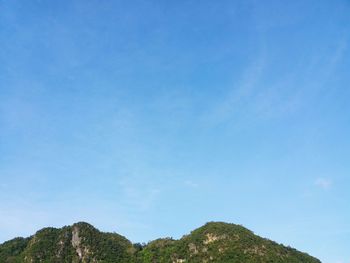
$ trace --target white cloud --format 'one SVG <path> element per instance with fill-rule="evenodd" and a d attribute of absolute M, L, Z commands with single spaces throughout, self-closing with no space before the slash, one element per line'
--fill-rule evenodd
<path fill-rule="evenodd" d="M 332 185 L 332 181 L 330 179 L 322 178 L 320 177 L 315 180 L 315 184 L 316 186 L 325 190 L 331 189 L 330 188 Z"/>
<path fill-rule="evenodd" d="M 187 187 L 196 188 L 200 185 L 199 184 L 190 180 L 186 180 L 184 183 Z"/>

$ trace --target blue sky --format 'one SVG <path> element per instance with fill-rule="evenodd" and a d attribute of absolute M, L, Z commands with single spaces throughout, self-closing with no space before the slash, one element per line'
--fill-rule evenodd
<path fill-rule="evenodd" d="M 310 253 L 327 263 L 350 263 L 350 176 L 350 95 L 349 52 L 350 2 L 345 0 L 323 1 L 47 1 L 32 1 L 0 0 L 0 242 L 19 235 L 27 236 L 44 226 L 60 226 L 83 220 L 93 224 L 102 230 L 119 232 L 137 243 L 163 236 L 172 236 L 177 238 L 208 221 L 225 221 L 244 225 L 258 234 Z"/>

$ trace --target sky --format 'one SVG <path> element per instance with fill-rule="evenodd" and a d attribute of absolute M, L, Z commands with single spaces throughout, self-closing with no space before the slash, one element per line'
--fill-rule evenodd
<path fill-rule="evenodd" d="M 223 221 L 243 225 L 260 235 L 306 252 L 327 263 L 350 263 L 350 103 L 350 46 L 350 4 L 349 0 L 265 1 L 193 1 L 189 0 L 167 1 L 106 1 L 88 0 L 36 1 L 0 0 L 0 242 L 19 236 L 29 236 L 42 227 L 51 226 L 59 227 L 81 221 L 87 221 L 103 231 L 114 231 L 126 236 L 134 242 L 145 242 L 160 237 L 170 236 L 178 238 L 209 221 Z"/>

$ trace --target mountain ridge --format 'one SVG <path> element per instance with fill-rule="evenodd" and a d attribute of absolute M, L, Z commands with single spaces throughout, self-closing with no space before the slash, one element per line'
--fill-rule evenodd
<path fill-rule="evenodd" d="M 41 262 L 47 263 L 56 262 L 88 263 L 92 262 L 99 263 L 195 263 L 201 262 L 206 263 L 212 262 L 217 263 L 255 262 L 320 263 L 321 261 L 303 252 L 256 235 L 250 230 L 240 225 L 222 222 L 209 222 L 178 239 L 169 238 L 159 238 L 145 244 L 133 243 L 123 236 L 116 233 L 102 232 L 87 222 L 79 222 L 72 225 L 59 228 L 48 227 L 38 230 L 34 235 L 25 238 L 17 237 L 0 244 L 0 263 L 11 263 L 28 262 L 32 263 Z"/>

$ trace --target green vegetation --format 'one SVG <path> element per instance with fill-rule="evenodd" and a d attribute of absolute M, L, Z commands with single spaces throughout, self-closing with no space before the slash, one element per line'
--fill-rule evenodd
<path fill-rule="evenodd" d="M 135 256 L 133 244 L 124 237 L 113 233 L 103 233 L 99 231 L 92 226 L 86 223 L 78 223 L 71 226 L 64 227 L 60 229 L 52 228 L 45 228 L 39 231 L 33 236 L 26 239 L 18 238 L 11 240 L 0 245 L 0 263 L 30 262 L 59 263 L 65 262 L 67 263 L 90 262 L 98 262 L 113 263 L 118 262 L 123 263 L 132 262 Z"/>
<path fill-rule="evenodd" d="M 205 262 L 226 263 L 239 263 L 243 262 L 252 263 L 277 263 L 281 262 L 292 263 L 319 263 L 320 261 L 306 254 L 255 235 L 250 230 L 238 225 L 216 222 L 208 223 L 178 240 L 170 238 L 157 239 L 146 244 L 133 244 L 124 237 L 115 233 L 102 233 L 89 224 L 82 222 L 59 229 L 53 228 L 46 228 L 39 231 L 34 235 L 28 238 L 16 238 L 0 245 L 0 262 L 9 263 L 29 262 L 33 263 L 40 262 L 48 263 L 57 262 L 88 263 L 92 262 L 105 263 L 201 263 Z"/>
<path fill-rule="evenodd" d="M 241 226 L 237 225 L 218 222 L 211 222 L 202 227 L 192 231 L 190 235 L 185 236 L 179 240 L 163 239 L 154 241 L 148 244 L 141 253 L 143 261 L 147 263 L 160 262 L 189 262 L 193 263 L 206 262 L 220 262 L 224 263 L 246 262 L 250 263 L 257 262 L 285 262 L 292 263 L 296 262 L 311 263 L 320 261 L 306 254 L 255 235 L 249 230 Z"/>

